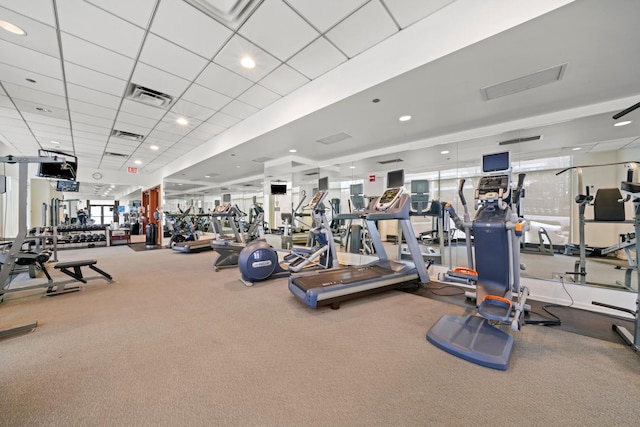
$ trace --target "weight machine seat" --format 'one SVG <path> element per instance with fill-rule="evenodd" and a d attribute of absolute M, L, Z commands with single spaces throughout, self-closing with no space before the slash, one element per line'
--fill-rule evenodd
<path fill-rule="evenodd" d="M 621 191 L 617 188 L 601 188 L 597 190 L 593 205 L 594 207 L 594 221 L 625 221 L 625 209 L 623 203 L 619 202 L 622 198 Z"/>

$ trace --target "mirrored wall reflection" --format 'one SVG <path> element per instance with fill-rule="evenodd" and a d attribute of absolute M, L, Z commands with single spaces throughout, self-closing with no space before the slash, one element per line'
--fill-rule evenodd
<path fill-rule="evenodd" d="M 527 266 L 522 275 L 553 281 L 561 281 L 635 291 L 638 287 L 635 265 L 635 246 L 633 222 L 635 213 L 632 202 L 620 203 L 620 183 L 628 178 L 629 162 L 640 159 L 640 148 L 585 153 L 568 150 L 565 155 L 535 157 L 525 153 L 518 147 L 507 147 L 510 154 L 512 189 L 517 186 L 519 174 L 523 174 L 521 197 L 515 210 L 528 221 L 529 227 L 521 243 L 522 262 Z M 337 165 L 338 178 L 321 168 L 320 175 L 330 176 L 331 199 L 339 199 L 340 214 L 352 212 L 383 191 L 387 172 L 402 168 L 405 173 L 405 189 L 414 197 L 413 210 L 422 212 L 411 217 L 416 236 L 426 248 L 424 254 L 429 254 L 445 268 L 472 266 L 467 253 L 467 242 L 472 239 L 441 211 L 447 202 L 463 220 L 465 209 L 460 192 L 464 195 L 469 218 L 473 219 L 477 212 L 476 188 L 483 173 L 481 167 L 482 155 L 506 151 L 500 147 L 484 147 L 482 151 L 475 150 L 467 143 L 461 145 L 454 143 L 423 149 L 396 153 Z M 390 247 L 397 245 L 397 235 L 392 225 L 381 228 L 381 236 Z M 347 223 L 343 220 L 336 231 L 341 251 L 348 252 L 351 245 L 345 245 Z M 365 253 L 367 245 L 360 243 L 351 248 L 354 252 Z M 578 169 L 582 165 L 582 184 L 578 184 Z M 612 217 L 602 216 L 604 212 L 615 212 Z M 581 214 L 585 221 L 582 231 L 580 225 Z M 583 201 L 582 209 L 576 198 Z"/>

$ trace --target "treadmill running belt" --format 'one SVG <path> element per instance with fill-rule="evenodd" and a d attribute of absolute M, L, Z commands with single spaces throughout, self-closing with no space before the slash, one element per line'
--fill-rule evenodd
<path fill-rule="evenodd" d="M 327 286 L 338 284 L 348 284 L 372 279 L 387 275 L 394 272 L 392 270 L 376 265 L 371 266 L 357 267 L 339 269 L 335 270 L 331 270 L 312 275 L 297 277 L 293 281 L 298 287 L 305 290 Z"/>

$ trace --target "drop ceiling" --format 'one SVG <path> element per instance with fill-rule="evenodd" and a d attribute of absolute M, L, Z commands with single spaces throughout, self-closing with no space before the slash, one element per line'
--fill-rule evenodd
<path fill-rule="evenodd" d="M 178 0 L 29 0 L 0 0 L 0 19 L 21 26 L 28 34 L 22 37 L 0 30 L 0 141 L 12 152 L 31 156 L 41 148 L 62 150 L 79 156 L 79 175 L 88 182 L 96 170 L 126 185 L 128 167 L 134 167 L 154 185 L 166 177 L 192 190 L 206 191 L 219 186 L 255 184 L 267 164 L 282 158 L 323 167 L 330 165 L 356 165 L 362 175 L 379 168 L 379 159 L 406 157 L 411 168 L 428 170 L 442 165 L 438 147 L 456 143 L 456 162 L 496 149 L 498 141 L 541 133 L 543 140 L 516 149 L 522 157 L 557 155 L 573 145 L 627 148 L 638 143 L 640 110 L 628 115 L 634 124 L 614 129 L 609 114 L 639 101 L 640 35 L 634 30 L 640 11 L 640 2 L 613 0 L 544 1 L 550 11 L 471 42 L 476 28 L 455 32 L 456 24 L 468 20 L 480 28 L 498 27 L 515 13 L 507 1 L 494 0 L 483 6 L 468 0 L 337 0 L 318 2 L 303 0 L 266 0 L 253 2 L 254 9 L 234 21 L 208 16 L 189 2 Z M 481 90 L 560 66 L 564 66 L 559 80 L 487 100 Z M 130 96 L 132 83 L 171 97 L 164 107 L 146 92 L 146 104 Z M 389 78 L 393 63 L 405 61 L 417 65 Z M 243 68 L 238 60 L 248 54 L 257 62 L 254 69 Z M 431 57 L 421 49 L 447 46 L 446 54 Z M 332 144 L 317 142 L 342 133 L 349 137 Z M 208 3 L 224 9 L 247 1 Z M 340 83 L 359 82 L 350 94 Z M 406 58 L 413 49 L 425 58 Z M 398 122 L 399 115 L 412 115 L 409 122 Z M 187 118 L 188 125 L 177 125 L 177 118 Z M 420 37 L 428 31 L 441 39 Z M 142 137 L 122 138 L 123 133 Z M 332 99 L 322 105 L 318 99 Z"/>

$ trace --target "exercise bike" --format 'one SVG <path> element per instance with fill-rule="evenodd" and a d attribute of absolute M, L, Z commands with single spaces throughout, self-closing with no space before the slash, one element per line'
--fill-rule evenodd
<path fill-rule="evenodd" d="M 252 286 L 256 282 L 274 278 L 285 277 L 307 268 L 334 268 L 338 266 L 336 251 L 332 233 L 327 220 L 322 202 L 327 196 L 327 191 L 318 191 L 308 206 L 311 209 L 315 227 L 310 230 L 314 246 L 302 248 L 297 247 L 287 251 L 278 251 L 265 241 L 258 240 L 249 243 L 240 253 L 238 257 L 238 265 L 241 272 L 241 281 L 247 286 Z M 284 253 L 283 259 L 280 263 L 279 253 Z"/>

